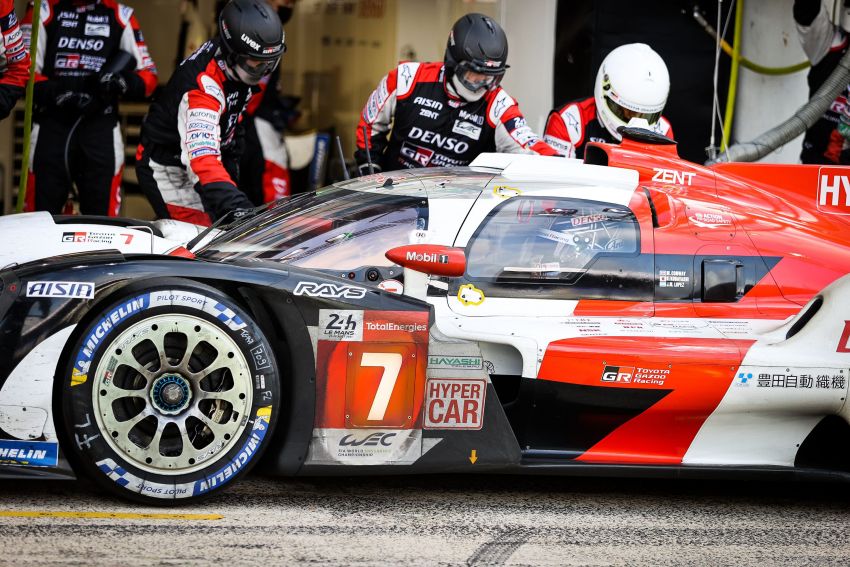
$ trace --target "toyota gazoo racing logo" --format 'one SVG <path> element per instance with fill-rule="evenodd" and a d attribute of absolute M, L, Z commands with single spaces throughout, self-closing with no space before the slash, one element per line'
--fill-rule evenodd
<path fill-rule="evenodd" d="M 601 382 L 618 383 L 631 383 L 635 368 L 633 367 L 605 366 L 601 378 Z"/>
<path fill-rule="evenodd" d="M 437 147 L 438 148 L 448 150 L 458 154 L 463 154 L 469 150 L 469 144 L 463 141 L 414 126 L 409 133 L 409 137 L 414 140 L 419 140 L 423 142 Z"/>
<path fill-rule="evenodd" d="M 435 153 L 431 150 L 417 145 L 404 142 L 400 150 L 401 156 L 419 165 L 424 167 L 428 165 Z"/>
<path fill-rule="evenodd" d="M 395 438 L 398 433 L 392 432 L 375 432 L 361 438 L 351 434 L 346 435 L 339 440 L 339 447 L 349 446 L 358 447 L 362 446 L 367 447 L 383 446 L 384 447 L 391 447 Z"/>
<path fill-rule="evenodd" d="M 419 253 L 412 251 L 407 251 L 405 258 L 408 261 L 413 261 L 437 264 L 435 263 L 448 264 L 449 260 L 449 256 L 447 255 L 432 253 Z"/>
<path fill-rule="evenodd" d="M 343 284 L 312 282 L 303 281 L 298 283 L 293 293 L 297 296 L 304 296 L 337 299 L 360 299 L 365 297 L 367 291 L 365 288 Z"/>

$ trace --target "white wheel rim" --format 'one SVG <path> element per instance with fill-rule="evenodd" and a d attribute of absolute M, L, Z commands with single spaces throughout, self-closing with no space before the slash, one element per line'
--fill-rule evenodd
<path fill-rule="evenodd" d="M 146 318 L 130 326 L 109 344 L 95 371 L 92 392 L 92 400 L 99 429 L 114 451 L 142 470 L 165 475 L 185 474 L 207 467 L 221 458 L 237 443 L 246 426 L 252 404 L 252 376 L 245 358 L 235 341 L 218 327 L 204 319 L 184 314 L 166 314 Z"/>

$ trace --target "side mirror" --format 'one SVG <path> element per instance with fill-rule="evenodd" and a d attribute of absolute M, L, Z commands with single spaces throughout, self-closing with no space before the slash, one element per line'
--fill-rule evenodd
<path fill-rule="evenodd" d="M 464 249 L 432 244 L 414 244 L 393 248 L 386 252 L 385 256 L 391 261 L 405 268 L 426 274 L 436 276 L 459 277 L 465 273 L 466 267 L 466 259 Z"/>

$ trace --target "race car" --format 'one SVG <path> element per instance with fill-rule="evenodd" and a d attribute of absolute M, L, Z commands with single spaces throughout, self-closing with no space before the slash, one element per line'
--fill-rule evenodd
<path fill-rule="evenodd" d="M 55 215 L 43 211 L 0 217 L 0 233 L 4 237 L 0 245 L 0 267 L 23 263 L 58 255 L 105 250 L 118 250 L 125 253 L 180 254 L 189 242 L 203 232 L 204 228 L 185 222 L 167 219 L 152 222 L 135 219 L 87 215 Z M 215 236 L 218 231 L 210 231 L 210 237 Z"/>
<path fill-rule="evenodd" d="M 850 251 L 850 170 L 838 167 L 726 164 L 707 168 L 680 160 L 673 145 L 641 132 L 628 131 L 621 145 L 590 144 L 583 161 L 538 156 L 483 154 L 467 168 L 410 170 L 371 175 L 269 206 L 264 213 L 235 222 L 189 257 L 92 252 L 14 266 L 0 272 L 0 474 L 7 478 L 69 478 L 86 474 L 116 495 L 151 504 L 190 502 L 231 485 L 262 458 L 268 472 L 283 475 L 336 475 L 447 472 L 489 472 L 669 476 L 754 475 L 847 479 L 850 463 L 847 393 L 850 370 Z"/>

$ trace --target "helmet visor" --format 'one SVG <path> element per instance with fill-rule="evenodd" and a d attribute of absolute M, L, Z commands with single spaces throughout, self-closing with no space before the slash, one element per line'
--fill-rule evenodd
<path fill-rule="evenodd" d="M 636 111 L 628 109 L 613 101 L 606 95 L 604 99 L 609 110 L 620 120 L 627 125 L 632 118 L 640 118 L 645 120 L 651 125 L 657 123 L 661 116 L 661 111 L 650 113 Z"/>
<path fill-rule="evenodd" d="M 483 73 L 478 70 L 468 62 L 461 62 L 458 66 L 455 72 L 456 77 L 464 87 L 474 92 L 484 89 L 492 89 L 500 83 L 504 70 L 500 74 L 487 73 Z"/>
<path fill-rule="evenodd" d="M 269 60 L 261 60 L 239 55 L 235 57 L 235 65 L 244 77 L 251 80 L 247 81 L 250 84 L 261 80 L 266 76 L 271 74 L 277 67 L 280 61 L 280 57 Z"/>

